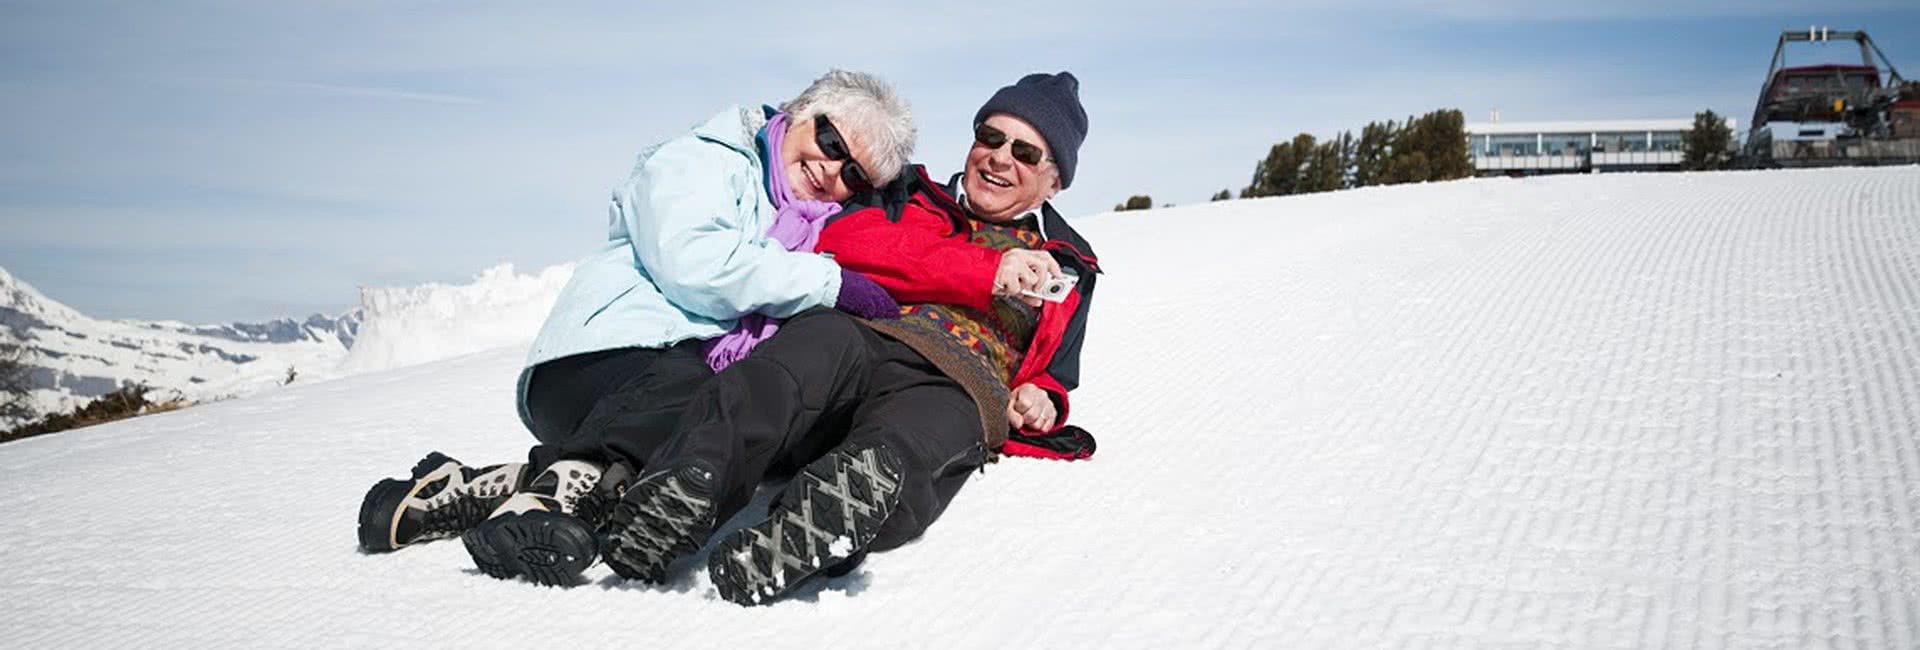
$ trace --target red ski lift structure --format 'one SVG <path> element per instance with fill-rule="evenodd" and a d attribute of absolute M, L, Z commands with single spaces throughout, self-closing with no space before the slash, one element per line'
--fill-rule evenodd
<path fill-rule="evenodd" d="M 1816 166 L 1866 164 L 1899 164 L 1920 162 L 1920 99 L 1865 31 L 1833 31 L 1824 27 L 1782 32 L 1751 121 L 1747 151 L 1748 163 L 1759 166 Z M 1861 64 L 1829 64 L 1786 67 L 1786 48 L 1791 43 L 1818 43 L 1853 40 L 1859 49 Z M 1793 122 L 1802 125 L 1796 139 L 1776 141 L 1770 123 Z"/>

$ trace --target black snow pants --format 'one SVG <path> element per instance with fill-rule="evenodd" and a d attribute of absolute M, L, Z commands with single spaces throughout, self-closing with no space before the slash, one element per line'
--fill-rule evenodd
<path fill-rule="evenodd" d="M 688 340 L 666 348 L 625 348 L 580 354 L 544 362 L 534 368 L 527 391 L 527 404 L 534 436 L 540 443 L 528 452 L 529 467 L 536 472 L 561 459 L 589 460 L 603 463 L 624 462 L 637 471 L 670 434 L 698 386 L 714 376 L 704 358 L 700 340 Z"/>
<path fill-rule="evenodd" d="M 656 469 L 696 464 L 716 473 L 717 522 L 723 522 L 750 501 L 754 488 L 770 473 L 793 472 L 844 444 L 882 443 L 900 459 L 903 477 L 899 503 L 867 549 L 881 552 L 917 538 L 942 513 L 972 473 L 985 461 L 983 437 L 974 402 L 964 389 L 908 345 L 876 332 L 839 311 L 814 309 L 786 321 L 777 333 L 695 391 L 673 436 L 657 449 L 645 466 Z"/>

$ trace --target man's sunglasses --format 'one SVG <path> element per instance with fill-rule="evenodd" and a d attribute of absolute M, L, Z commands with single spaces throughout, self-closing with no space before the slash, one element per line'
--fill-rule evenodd
<path fill-rule="evenodd" d="M 1047 158 L 1040 147 L 1024 140 L 1013 139 L 1011 151 L 1013 158 L 1029 166 L 1036 166 Z M 998 128 L 983 123 L 976 126 L 975 133 L 976 143 L 991 150 L 997 150 L 1009 141 L 1009 137 Z"/>
<path fill-rule="evenodd" d="M 873 186 L 864 170 L 853 157 L 847 143 L 826 114 L 822 113 L 814 118 L 816 145 L 829 160 L 842 161 L 840 176 L 847 189 L 855 193 L 871 191 Z"/>

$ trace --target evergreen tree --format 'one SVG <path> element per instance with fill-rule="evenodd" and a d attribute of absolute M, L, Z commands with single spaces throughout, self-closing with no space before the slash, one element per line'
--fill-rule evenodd
<path fill-rule="evenodd" d="M 1300 193 L 1333 191 L 1340 189 L 1345 172 L 1340 156 L 1341 142 L 1336 138 L 1320 144 L 1314 147 L 1305 167 L 1299 187 Z"/>
<path fill-rule="evenodd" d="M 1300 133 L 1290 142 L 1276 144 L 1271 149 L 1266 159 L 1257 164 L 1255 177 L 1249 193 L 1253 197 L 1267 196 L 1281 196 L 1296 193 L 1300 184 L 1301 169 L 1313 150 L 1315 139 L 1311 134 Z"/>
<path fill-rule="evenodd" d="M 1388 184 L 1395 184 L 1415 182 L 1421 182 L 1430 176 L 1430 166 L 1425 152 L 1417 150 L 1409 150 L 1404 152 L 1398 151 L 1390 158 L 1386 175 Z"/>
<path fill-rule="evenodd" d="M 1425 155 L 1425 142 L 1426 120 L 1409 115 L 1390 146 L 1388 169 L 1388 183 L 1395 184 L 1424 181 L 1426 172 Z M 1418 152 L 1420 159 L 1416 164 L 1412 158 Z"/>
<path fill-rule="evenodd" d="M 1340 171 L 1338 189 L 1347 189 L 1355 187 L 1353 180 L 1356 150 L 1356 141 L 1350 131 L 1342 131 L 1338 138 L 1338 167 Z"/>
<path fill-rule="evenodd" d="M 1474 172 L 1469 150 L 1468 138 L 1464 126 L 1464 115 L 1460 110 L 1446 109 L 1428 114 L 1424 148 L 1429 166 L 1428 180 L 1438 181 L 1472 177 Z"/>
<path fill-rule="evenodd" d="M 1353 187 L 1363 187 L 1382 184 L 1386 181 L 1386 168 L 1389 157 L 1389 148 L 1398 130 L 1395 123 L 1390 120 L 1384 123 L 1370 122 L 1364 127 L 1360 137 L 1355 145 Z"/>
<path fill-rule="evenodd" d="M 25 349 L 22 345 L 14 343 L 0 343 L 0 418 L 23 420 L 31 419 L 36 413 L 29 400 L 31 387 L 28 377 L 29 367 L 25 361 Z"/>
<path fill-rule="evenodd" d="M 1683 168 L 1689 170 L 1705 170 L 1724 169 L 1731 160 L 1732 131 L 1726 126 L 1724 118 L 1710 110 L 1696 114 L 1691 128 L 1682 138 L 1684 149 Z"/>
<path fill-rule="evenodd" d="M 1305 174 L 1307 166 L 1312 162 L 1317 146 L 1317 138 L 1311 134 L 1299 133 L 1292 142 L 1292 150 L 1296 158 L 1290 175 L 1283 170 L 1276 178 L 1283 195 L 1303 193 L 1306 182 Z"/>
<path fill-rule="evenodd" d="M 1233 198 L 1233 195 L 1229 189 L 1222 189 L 1211 197 L 1209 201 L 1218 201 L 1229 200 Z"/>
<path fill-rule="evenodd" d="M 1147 195 L 1132 195 L 1124 203 L 1115 205 L 1114 212 L 1122 211 L 1143 210 L 1153 208 L 1153 203 L 1151 197 Z"/>

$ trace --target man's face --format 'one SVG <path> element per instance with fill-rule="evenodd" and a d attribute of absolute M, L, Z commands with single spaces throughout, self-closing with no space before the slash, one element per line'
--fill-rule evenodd
<path fill-rule="evenodd" d="M 1045 141 L 1032 125 L 1020 118 L 1001 113 L 993 113 L 983 124 L 987 129 L 976 130 L 976 139 L 967 156 L 963 184 L 969 209 L 979 218 L 993 222 L 1009 221 L 1035 209 L 1059 191 L 1058 170 Z M 1031 151 L 1034 147 L 1041 153 L 1037 162 L 1022 161 L 1015 157 L 1015 148 Z M 982 133 L 990 135 L 994 130 L 1004 135 L 1004 141 L 991 148 L 981 138 Z"/>

